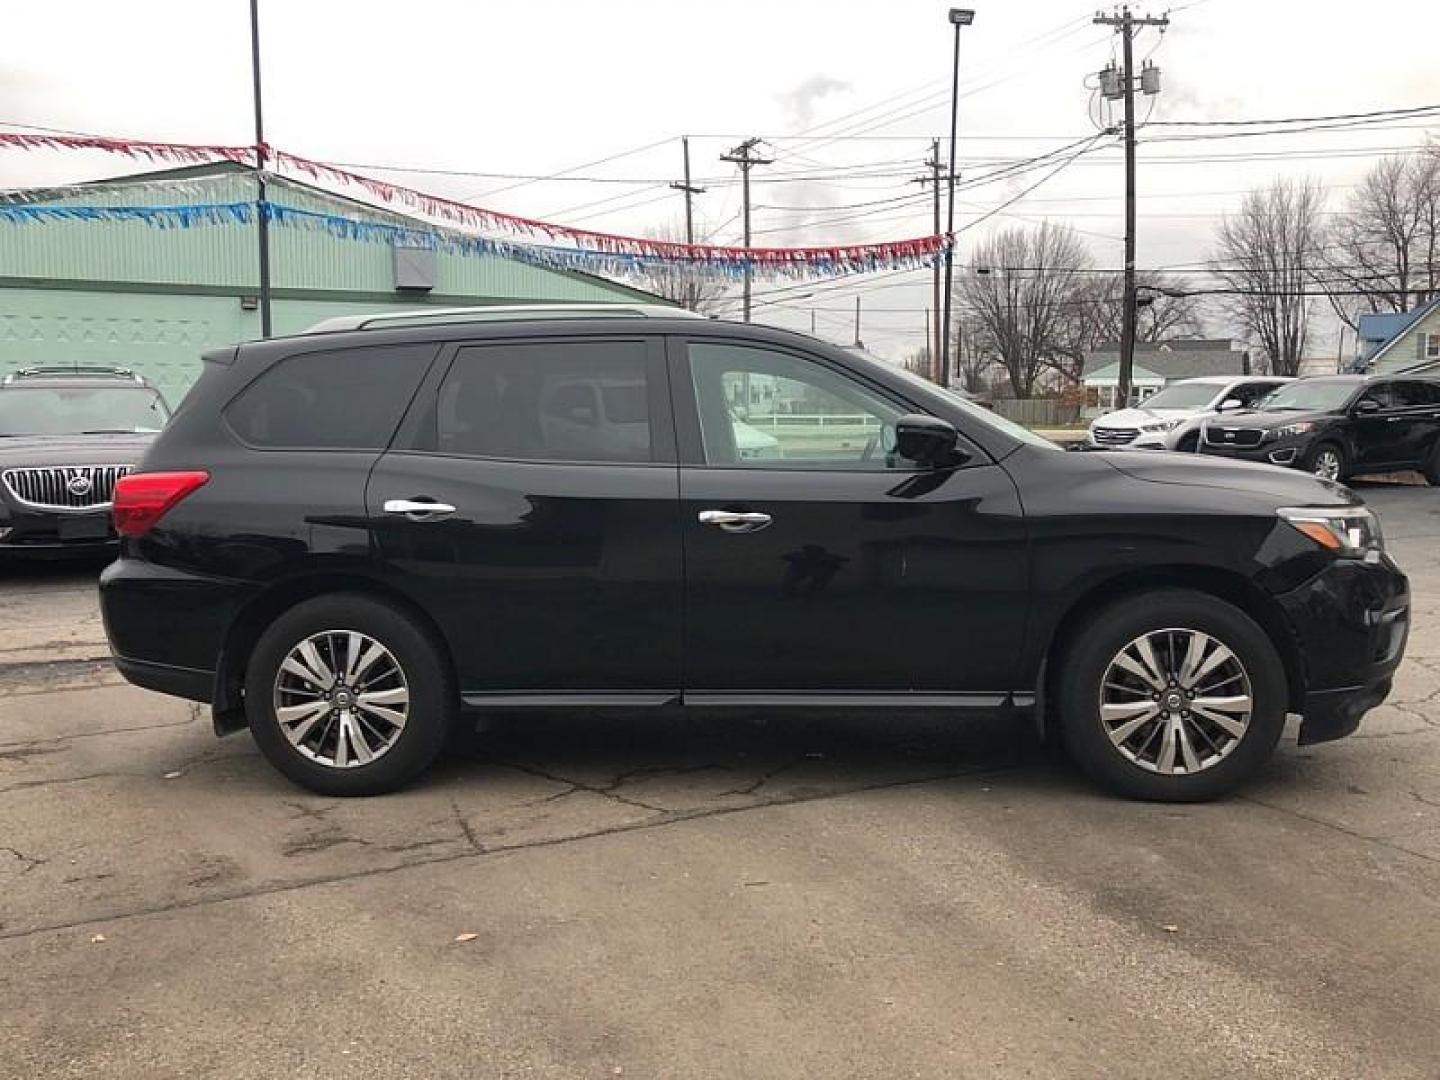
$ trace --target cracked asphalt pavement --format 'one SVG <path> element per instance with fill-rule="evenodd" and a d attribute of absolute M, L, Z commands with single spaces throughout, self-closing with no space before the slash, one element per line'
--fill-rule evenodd
<path fill-rule="evenodd" d="M 388 798 L 340 801 L 306 795 L 268 768 L 246 736 L 215 740 L 205 710 L 129 687 L 108 667 L 89 566 L 0 568 L 0 1076 L 469 1077 L 1006 1077 L 1440 1077 L 1440 489 L 1363 484 L 1414 587 L 1415 625 L 1393 701 L 1371 713 L 1357 738 L 1300 750 L 1289 737 L 1258 785 L 1217 805 L 1173 807 L 1119 802 L 1089 789 L 1013 723 L 923 717 L 498 717 L 412 790 Z"/>

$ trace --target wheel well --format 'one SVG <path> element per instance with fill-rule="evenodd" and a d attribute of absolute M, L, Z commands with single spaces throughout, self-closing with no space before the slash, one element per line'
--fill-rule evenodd
<path fill-rule="evenodd" d="M 1043 701 L 1054 702 L 1061 658 L 1086 622 L 1106 607 L 1141 593 L 1164 588 L 1185 588 L 1223 600 L 1242 610 L 1263 629 L 1277 651 L 1285 670 L 1290 712 L 1301 709 L 1306 691 L 1306 674 L 1303 653 L 1288 620 L 1278 602 L 1240 574 L 1209 567 L 1173 566 L 1139 570 L 1108 579 L 1080 596 L 1066 612 L 1057 625 L 1043 654 Z M 1044 720 L 1048 734 L 1053 717 L 1048 709 Z"/>
<path fill-rule="evenodd" d="M 454 677 L 459 679 L 446 639 L 430 616 L 418 605 L 397 590 L 365 575 L 328 572 L 292 578 L 273 584 L 243 608 L 227 632 L 217 669 L 214 699 L 214 720 L 217 733 L 227 733 L 245 727 L 242 691 L 248 659 L 263 632 L 281 614 L 300 603 L 318 596 L 341 592 L 364 595 L 387 602 L 407 613 L 431 636 Z"/>

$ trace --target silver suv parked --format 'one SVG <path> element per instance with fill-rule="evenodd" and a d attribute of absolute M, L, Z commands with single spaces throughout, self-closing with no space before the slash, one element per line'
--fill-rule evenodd
<path fill-rule="evenodd" d="M 1197 452 L 1201 423 L 1225 410 L 1252 407 L 1261 399 L 1291 379 L 1272 376 L 1206 376 L 1180 381 L 1167 386 L 1137 406 L 1108 413 L 1094 420 L 1089 428 L 1088 445 L 1095 449 L 1146 449 Z"/>

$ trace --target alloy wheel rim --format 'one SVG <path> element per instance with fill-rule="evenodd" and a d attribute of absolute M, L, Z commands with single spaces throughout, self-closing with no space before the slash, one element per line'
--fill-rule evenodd
<path fill-rule="evenodd" d="M 374 638 L 354 630 L 325 630 L 305 638 L 289 651 L 276 674 L 273 697 L 274 714 L 284 737 L 297 752 L 315 763 L 343 770 L 368 765 L 390 751 L 398 741 L 407 723 L 410 707 L 409 689 L 404 670 L 392 652 Z"/>
<path fill-rule="evenodd" d="M 1151 772 L 1169 776 L 1192 775 L 1212 768 L 1236 749 L 1248 732 L 1254 705 L 1250 678 L 1236 654 L 1217 638 L 1192 628 L 1167 628 L 1143 634 L 1124 646 L 1108 664 L 1101 682 L 1099 713 L 1101 725 L 1112 746 L 1132 764 Z"/>
<path fill-rule="evenodd" d="M 1334 480 L 1338 478 L 1340 469 L 1339 458 L 1333 450 L 1324 449 L 1317 456 L 1314 468 L 1315 475 L 1328 480 Z"/>

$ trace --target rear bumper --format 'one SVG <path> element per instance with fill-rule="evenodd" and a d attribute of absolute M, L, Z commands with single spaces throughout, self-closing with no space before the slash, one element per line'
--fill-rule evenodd
<path fill-rule="evenodd" d="M 1410 623 L 1410 598 L 1407 577 L 1385 556 L 1373 563 L 1355 559 L 1338 559 L 1301 586 L 1277 598 L 1294 628 L 1304 663 L 1306 687 L 1299 743 L 1306 745 L 1343 737 L 1356 730 L 1365 712 L 1384 701 L 1390 692 L 1392 677 L 1403 657 Z"/>
<path fill-rule="evenodd" d="M 213 672 L 131 659 L 115 654 L 112 658 L 117 670 L 132 684 L 147 689 L 207 704 L 212 700 L 215 677 Z"/>

